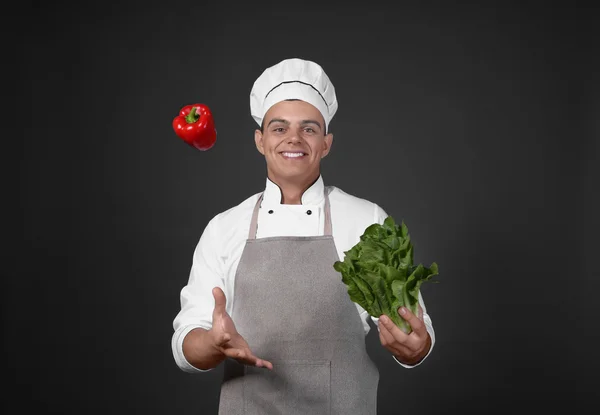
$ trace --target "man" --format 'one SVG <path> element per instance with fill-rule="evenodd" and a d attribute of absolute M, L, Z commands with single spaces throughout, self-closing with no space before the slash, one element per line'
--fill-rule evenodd
<path fill-rule="evenodd" d="M 255 82 L 250 95 L 251 113 L 260 128 L 255 131 L 256 148 L 266 159 L 267 175 L 265 189 L 232 208 L 217 215 L 208 223 L 195 250 L 188 284 L 181 290 L 181 310 L 174 320 L 173 353 L 179 368 L 190 373 L 207 371 L 224 362 L 224 377 L 221 390 L 219 414 L 375 414 L 379 373 L 366 352 L 364 337 L 369 332 L 368 317 L 377 325 L 381 344 L 391 353 L 397 364 L 410 368 L 420 364 L 435 344 L 433 327 L 421 296 L 419 317 L 402 308 L 400 314 L 414 330 L 406 335 L 385 316 L 371 317 L 359 306 L 352 302 L 333 264 L 355 245 L 366 228 L 376 222 L 381 224 L 388 214 L 374 203 L 351 195 L 334 186 L 325 186 L 320 171 L 321 160 L 330 152 L 333 138 L 328 126 L 338 107 L 334 86 L 322 68 L 314 62 L 298 59 L 286 59 L 264 71 Z"/>

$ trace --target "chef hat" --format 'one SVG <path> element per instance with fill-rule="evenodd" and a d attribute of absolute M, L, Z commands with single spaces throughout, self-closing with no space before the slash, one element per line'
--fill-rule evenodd
<path fill-rule="evenodd" d="M 337 110 L 338 104 L 333 85 L 321 66 L 314 62 L 297 58 L 285 59 L 277 64 L 266 69 L 255 82 L 251 91 L 250 98 L 251 115 L 260 127 L 264 116 L 271 106 L 286 99 L 298 99 L 310 103 L 320 111 L 325 121 L 326 131 L 330 122 Z"/>

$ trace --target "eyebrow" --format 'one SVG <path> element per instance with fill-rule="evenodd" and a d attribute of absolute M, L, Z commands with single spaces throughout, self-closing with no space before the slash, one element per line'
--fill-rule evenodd
<path fill-rule="evenodd" d="M 283 119 L 273 118 L 268 124 L 269 127 L 272 123 L 279 122 L 283 123 L 287 125 L 291 124 L 290 123 L 289 121 Z"/>
<path fill-rule="evenodd" d="M 318 129 L 322 129 L 322 127 L 320 123 L 318 121 L 314 120 L 302 120 L 301 123 L 301 125 L 310 124 L 315 124 L 320 128 Z"/>
<path fill-rule="evenodd" d="M 318 121 L 314 120 L 306 119 L 308 120 L 303 120 L 301 121 L 301 125 L 312 124 L 317 125 L 321 130 L 322 128 L 321 124 Z M 280 122 L 290 126 L 290 122 L 284 119 L 274 118 L 268 124 L 269 127 L 272 123 Z"/>

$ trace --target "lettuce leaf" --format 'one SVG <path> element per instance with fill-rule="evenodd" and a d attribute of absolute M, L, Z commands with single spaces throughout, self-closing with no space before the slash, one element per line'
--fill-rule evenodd
<path fill-rule="evenodd" d="M 400 317 L 398 313 L 399 307 L 404 306 L 408 308 L 417 316 L 418 310 L 418 297 L 421 284 L 438 274 L 438 266 L 434 261 L 428 268 L 421 264 L 413 265 L 414 253 L 408 229 L 403 221 L 399 226 L 390 215 L 381 224 L 375 223 L 366 228 L 358 243 L 349 250 L 344 252 L 345 256 L 343 261 L 336 261 L 333 266 L 335 270 L 341 273 L 342 281 L 346 286 L 351 300 L 358 304 L 372 316 L 378 318 L 383 314 L 387 315 L 401 329 L 406 333 L 410 333 L 411 329 L 410 324 Z"/>

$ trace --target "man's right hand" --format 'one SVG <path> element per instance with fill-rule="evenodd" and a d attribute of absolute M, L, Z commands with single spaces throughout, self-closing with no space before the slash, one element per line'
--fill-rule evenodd
<path fill-rule="evenodd" d="M 271 369 L 273 369 L 272 363 L 266 360 L 256 357 L 251 351 L 247 342 L 238 332 L 233 321 L 226 310 L 226 297 L 220 287 L 214 287 L 212 292 L 215 302 L 215 306 L 213 312 L 212 327 L 208 332 L 212 339 L 212 343 L 217 350 L 225 356 L 236 360 L 243 364 Z"/>

